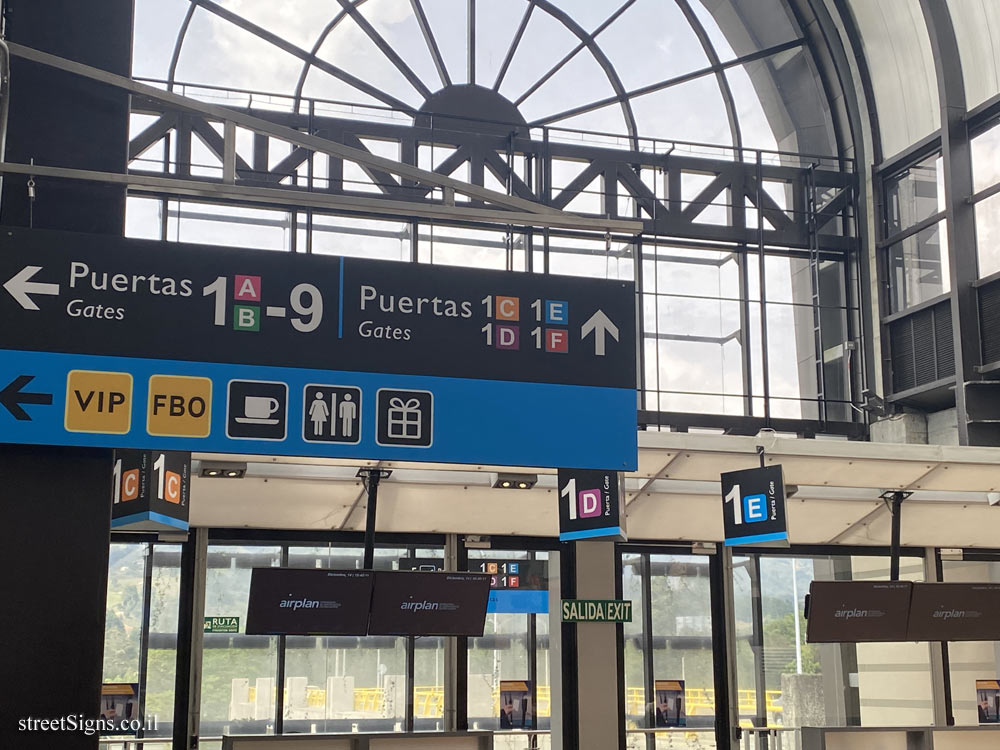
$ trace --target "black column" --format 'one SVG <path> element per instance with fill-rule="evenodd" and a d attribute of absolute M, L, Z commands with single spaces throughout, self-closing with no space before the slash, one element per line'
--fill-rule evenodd
<path fill-rule="evenodd" d="M 111 451 L 9 446 L 0 446 L 0 494 L 3 520 L 0 524 L 0 655 L 0 706 L 0 747 L 22 750 L 69 750 L 96 749 L 98 737 L 79 732 L 21 731 L 20 720 L 83 716 L 91 720 L 98 716 L 102 675 L 111 496 Z"/>
<path fill-rule="evenodd" d="M 127 164 L 129 97 L 126 93 L 84 78 L 21 59 L 12 57 L 10 112 L 6 151 L 7 161 L 65 167 L 103 171 L 124 172 Z M 3 0 L 7 40 L 122 75 L 131 75 L 132 0 L 99 0 L 85 3 L 78 0 Z M 35 204 L 29 205 L 25 176 L 4 176 L 0 224 L 120 235 L 123 231 L 125 194 L 123 187 L 54 179 L 37 179 Z"/>
<path fill-rule="evenodd" d="M 110 527 L 111 451 L 11 445 L 0 447 L 0 556 L 0 673 L 7 677 L 0 682 L 0 748 L 97 750 L 99 735 L 82 732 L 20 731 L 19 720 L 80 717 L 91 720 L 99 716 Z M 12 60 L 10 114 L 6 153 L 7 161 L 111 171 L 125 171 L 128 142 L 128 96 L 123 92 L 16 58 Z M 121 74 L 131 72 L 132 0 L 1 0 L 7 40 Z M 124 189 L 64 181 L 37 180 L 35 204 L 29 204 L 25 178 L 5 177 L 0 205 L 0 224 L 121 235 L 124 221 Z M 14 418 L 1 409 L 0 419 Z"/>

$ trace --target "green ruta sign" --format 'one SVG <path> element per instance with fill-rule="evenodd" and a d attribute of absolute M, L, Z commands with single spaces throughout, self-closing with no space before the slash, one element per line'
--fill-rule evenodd
<path fill-rule="evenodd" d="M 204 617 L 204 633 L 239 633 L 239 617 Z"/>
<path fill-rule="evenodd" d="M 632 602 L 620 600 L 562 600 L 562 622 L 632 622 Z"/>

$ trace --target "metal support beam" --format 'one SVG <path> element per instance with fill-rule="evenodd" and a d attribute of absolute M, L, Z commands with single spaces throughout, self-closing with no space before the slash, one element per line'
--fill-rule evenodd
<path fill-rule="evenodd" d="M 890 510 L 891 516 L 890 561 L 890 581 L 898 581 L 900 572 L 901 536 L 901 505 L 913 492 L 896 490 L 885 492 L 880 496 Z"/>
<path fill-rule="evenodd" d="M 22 174 L 126 185 L 131 192 L 157 195 L 186 196 L 191 199 L 211 202 L 226 201 L 327 210 L 333 212 L 349 212 L 391 216 L 395 218 L 416 217 L 442 221 L 512 223 L 556 228 L 621 232 L 634 235 L 643 231 L 641 222 L 583 217 L 567 213 L 548 214 L 544 215 L 455 205 L 398 201 L 372 197 L 340 195 L 285 188 L 265 188 L 190 179 L 181 179 L 142 174 L 123 174 L 0 162 L 0 174 Z"/>
<path fill-rule="evenodd" d="M 373 570 L 378 487 L 381 480 L 391 475 L 391 470 L 376 468 L 360 468 L 356 475 L 364 480 L 367 493 L 367 507 L 364 546 L 364 555 L 363 570 Z"/>
<path fill-rule="evenodd" d="M 458 193 L 496 205 L 523 211 L 533 215 L 554 215 L 560 212 L 550 207 L 531 201 L 484 188 L 357 149 L 317 136 L 300 132 L 236 110 L 203 102 L 137 82 L 131 79 L 14 43 L 9 43 L 10 53 L 16 56 L 116 87 L 135 95 L 166 103 L 183 110 L 225 122 L 231 121 L 237 125 L 315 151 L 408 178 L 417 182 L 443 188 L 448 187 Z"/>

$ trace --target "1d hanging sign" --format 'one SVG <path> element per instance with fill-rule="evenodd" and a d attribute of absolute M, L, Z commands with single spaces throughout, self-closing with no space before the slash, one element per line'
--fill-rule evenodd
<path fill-rule="evenodd" d="M 725 546 L 752 544 L 773 544 L 777 546 L 788 546 L 788 531 L 782 466 L 776 465 L 721 474 Z"/>
<path fill-rule="evenodd" d="M 190 498 L 190 453 L 173 451 L 114 450 L 113 460 L 112 528 L 140 530 L 188 530 Z"/>
<path fill-rule="evenodd" d="M 625 529 L 624 496 L 621 473 L 613 471 L 569 469 L 558 469 L 560 541 L 601 538 L 611 538 L 624 541 L 627 537 Z"/>

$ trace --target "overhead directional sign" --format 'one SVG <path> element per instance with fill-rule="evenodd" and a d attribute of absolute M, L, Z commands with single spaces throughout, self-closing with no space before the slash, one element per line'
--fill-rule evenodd
<path fill-rule="evenodd" d="M 548 466 L 636 468 L 635 285 L 623 282 L 153 242 L 6 228 L 0 234 L 0 350 L 0 441 L 200 451 Z"/>
<path fill-rule="evenodd" d="M 623 482 L 622 473 L 615 471 L 564 469 L 558 470 L 559 534 L 560 541 L 603 538 L 626 540 Z"/>

